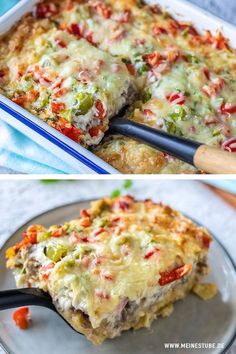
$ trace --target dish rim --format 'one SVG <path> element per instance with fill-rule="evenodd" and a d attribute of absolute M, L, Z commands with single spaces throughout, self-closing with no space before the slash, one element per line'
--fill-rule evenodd
<path fill-rule="evenodd" d="M 77 204 L 84 203 L 91 203 L 91 201 L 97 200 L 96 198 L 94 199 L 83 199 L 58 206 L 52 207 L 49 209 L 43 212 L 32 217 L 27 221 L 23 224 L 15 229 L 2 245 L 1 244 L 0 251 L 1 251 L 3 247 L 6 247 L 14 235 L 19 232 L 21 228 L 26 228 L 28 224 L 30 224 L 35 218 L 42 217 L 50 212 L 59 210 L 60 209 L 69 207 L 74 206 Z M 226 248 L 214 233 L 207 227 L 206 228 L 209 230 L 211 235 L 212 235 L 214 241 L 221 247 L 231 264 L 236 274 L 236 264 L 233 259 L 232 257 Z M 236 339 L 236 328 L 235 331 L 232 337 L 229 341 L 226 346 L 220 354 L 225 354 L 229 350 Z M 6 354 L 10 354 L 10 352 L 6 344 L 6 343 L 3 342 L 1 338 L 0 339 L 0 347 Z M 184 216 L 188 218 L 192 221 L 199 226 L 204 227 L 204 224 L 202 224 L 198 221 L 184 213 L 180 211 Z"/>

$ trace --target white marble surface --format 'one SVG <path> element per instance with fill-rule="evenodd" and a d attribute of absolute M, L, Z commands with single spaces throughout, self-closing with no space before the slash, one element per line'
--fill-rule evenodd
<path fill-rule="evenodd" d="M 223 19 L 236 25 L 236 0 L 186 0 L 193 3 L 199 6 L 219 17 L 223 18 Z M 11 170 L 0 166 L 0 174 L 10 174 L 17 173 L 17 171 Z M 207 23 L 206 26 L 207 28 Z"/>
<path fill-rule="evenodd" d="M 36 215 L 54 207 L 79 200 L 93 198 L 108 195 L 115 189 L 121 187 L 122 181 L 68 181 L 45 185 L 38 181 L 7 181 L 2 180 L 0 184 L 0 194 L 1 198 L 0 207 L 0 220 L 1 224 L 0 247 L 14 230 Z M 165 202 L 189 215 L 209 228 L 220 240 L 228 250 L 236 263 L 236 214 L 235 210 L 223 202 L 220 198 L 199 182 L 191 181 L 141 181 L 135 181 L 132 189 L 128 192 L 133 194 L 138 198 L 144 198 L 151 197 L 155 200 Z M 229 354 L 236 354 L 236 344 L 226 353 Z"/>

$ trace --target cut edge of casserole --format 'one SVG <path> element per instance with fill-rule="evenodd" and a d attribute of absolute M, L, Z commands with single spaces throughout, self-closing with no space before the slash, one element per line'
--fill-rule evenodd
<path fill-rule="evenodd" d="M 165 317 L 170 315 L 173 310 L 173 303 L 186 297 L 186 296 L 196 285 L 208 271 L 208 267 L 207 264 L 201 263 L 191 271 L 191 274 L 186 275 L 182 280 L 177 281 L 171 286 L 167 286 L 163 288 L 163 291 L 157 292 L 154 297 L 140 299 L 139 303 L 128 302 L 117 320 L 114 324 L 109 325 L 104 321 L 98 328 L 94 329 L 89 321 L 82 311 L 76 312 L 69 310 L 63 311 L 56 302 L 56 306 L 61 315 L 79 332 L 84 334 L 90 340 L 95 344 L 98 345 L 102 344 L 105 339 L 114 338 L 121 335 L 122 331 L 133 329 L 136 330 L 143 328 L 149 328 L 154 320 L 159 316 Z"/>
<path fill-rule="evenodd" d="M 117 198 L 107 198 L 93 202 L 90 209 L 81 211 L 81 217 L 59 226 L 53 226 L 47 229 L 40 225 L 32 225 L 25 231 L 23 241 L 7 250 L 7 267 L 14 270 L 17 287 L 37 287 L 49 292 L 58 311 L 78 332 L 82 333 L 95 344 L 101 344 L 105 339 L 117 337 L 125 330 L 149 327 L 154 319 L 160 315 L 165 316 L 171 313 L 174 302 L 183 298 L 192 290 L 203 298 L 210 298 L 215 291 L 215 286 L 210 286 L 204 291 L 204 286 L 198 286 L 199 282 L 209 271 L 207 256 L 212 239 L 207 230 L 194 224 L 192 221 L 173 209 L 160 203 L 155 203 L 150 200 L 142 202 L 135 201 L 131 195 Z"/>

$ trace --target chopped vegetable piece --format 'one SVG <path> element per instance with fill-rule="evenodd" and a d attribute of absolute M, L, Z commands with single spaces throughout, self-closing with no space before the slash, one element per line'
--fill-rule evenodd
<path fill-rule="evenodd" d="M 95 0 L 94 5 L 92 5 L 95 10 L 96 10 L 98 14 L 102 16 L 106 19 L 109 19 L 110 18 L 112 13 L 110 8 L 105 4 L 101 1 L 96 1 Z"/>
<path fill-rule="evenodd" d="M 167 34 L 166 28 L 165 30 L 164 28 L 159 26 L 155 26 L 153 29 L 153 34 L 156 36 L 158 36 L 162 34 Z"/>
<path fill-rule="evenodd" d="M 46 281 L 49 279 L 49 274 L 50 276 L 49 270 L 54 268 L 55 264 L 56 263 L 50 263 L 46 265 L 45 265 L 40 268 L 40 272 L 42 275 L 43 280 Z"/>
<path fill-rule="evenodd" d="M 210 97 L 216 96 L 217 93 L 220 92 L 223 87 L 225 83 L 225 81 L 221 78 L 216 78 L 216 79 L 208 84 L 203 86 L 203 91 Z"/>
<path fill-rule="evenodd" d="M 174 112 L 170 113 L 170 115 L 169 115 L 171 119 L 175 122 L 177 122 L 179 120 L 184 120 L 187 114 L 187 113 L 184 107 L 182 106 L 184 105 L 179 105 L 174 108 Z"/>
<path fill-rule="evenodd" d="M 67 250 L 64 246 L 60 244 L 55 244 L 57 245 L 49 246 L 47 248 L 45 253 L 47 257 L 51 260 L 56 263 L 57 262 L 62 259 L 62 258 L 66 256 L 67 252 Z"/>
<path fill-rule="evenodd" d="M 203 71 L 207 79 L 210 80 L 210 70 L 208 68 L 204 68 Z"/>
<path fill-rule="evenodd" d="M 91 221 L 89 217 L 86 217 L 80 220 L 80 225 L 84 227 L 89 227 L 91 225 Z"/>
<path fill-rule="evenodd" d="M 176 91 L 177 92 L 170 93 L 172 94 L 167 95 L 167 99 L 168 99 L 170 103 L 181 105 L 183 105 L 184 104 L 186 100 L 186 95 L 185 97 L 184 93 Z"/>
<path fill-rule="evenodd" d="M 89 129 L 89 133 L 91 137 L 93 137 L 98 136 L 101 131 L 99 127 L 93 127 Z"/>
<path fill-rule="evenodd" d="M 66 43 L 61 39 L 57 39 L 56 42 L 60 47 L 65 48 L 67 47 Z"/>
<path fill-rule="evenodd" d="M 135 71 L 136 73 L 134 65 L 130 63 L 127 63 L 126 66 L 128 70 L 131 75 L 135 75 Z"/>
<path fill-rule="evenodd" d="M 109 272 L 104 272 L 102 275 L 104 279 L 111 281 L 114 279 L 114 275 Z"/>
<path fill-rule="evenodd" d="M 24 239 L 20 242 L 14 246 L 15 251 L 17 251 L 23 247 L 29 244 L 36 244 L 37 242 L 37 236 L 38 232 L 46 230 L 45 229 L 43 226 L 39 225 L 34 225 L 32 226 L 31 226 L 25 231 L 23 235 Z"/>
<path fill-rule="evenodd" d="M 224 114 L 232 114 L 236 113 L 236 105 L 234 105 L 230 103 L 223 103 L 220 109 L 221 113 Z"/>
<path fill-rule="evenodd" d="M 157 67 L 160 63 L 162 59 L 162 57 L 160 53 L 156 51 L 156 52 L 149 54 L 144 56 L 144 59 L 147 63 L 148 64 L 152 67 Z"/>
<path fill-rule="evenodd" d="M 81 92 L 76 95 L 76 98 L 78 102 L 79 106 L 79 112 L 81 115 L 85 115 L 93 106 L 94 104 L 94 100 L 92 95 L 88 93 L 85 93 Z"/>
<path fill-rule="evenodd" d="M 149 69 L 149 68 L 147 64 L 143 64 L 138 70 L 138 74 L 141 75 L 150 70 Z"/>
<path fill-rule="evenodd" d="M 228 39 L 223 36 L 221 32 L 222 31 L 218 31 L 215 37 L 215 44 L 216 48 L 221 50 L 224 49 L 228 49 L 229 47 L 229 43 Z"/>
<path fill-rule="evenodd" d="M 144 109 L 144 113 L 146 116 L 150 116 L 154 115 L 153 111 L 149 109 Z"/>
<path fill-rule="evenodd" d="M 187 61 L 193 64 L 196 64 L 200 62 L 199 58 L 195 55 L 191 54 L 187 54 L 186 58 L 189 60 Z"/>
<path fill-rule="evenodd" d="M 121 13 L 117 20 L 118 22 L 123 23 L 127 23 L 131 20 L 131 16 L 132 14 L 130 9 L 125 10 L 123 13 Z"/>
<path fill-rule="evenodd" d="M 204 300 L 208 300 L 213 298 L 216 295 L 218 290 L 216 285 L 212 283 L 199 283 L 194 286 L 192 291 L 202 299 Z"/>
<path fill-rule="evenodd" d="M 67 92 L 66 88 L 62 88 L 60 89 L 56 92 L 55 92 L 54 96 L 57 97 L 57 98 L 62 96 L 65 95 L 66 91 Z"/>
<path fill-rule="evenodd" d="M 105 118 L 106 114 L 106 111 L 103 104 L 100 100 L 97 100 L 96 103 L 96 116 L 100 118 L 101 119 Z"/>
<path fill-rule="evenodd" d="M 223 149 L 232 153 L 235 153 L 236 151 L 236 138 L 232 138 L 226 141 L 222 144 Z"/>
<path fill-rule="evenodd" d="M 3 78 L 5 75 L 5 71 L 1 69 L 0 72 L 0 78 Z"/>
<path fill-rule="evenodd" d="M 69 32 L 70 33 L 74 35 L 78 38 L 80 38 L 82 34 L 81 29 L 79 25 L 75 23 L 72 23 L 68 30 Z"/>
<path fill-rule="evenodd" d="M 159 280 L 159 285 L 163 286 L 177 280 L 181 278 L 190 272 L 192 267 L 191 266 L 190 264 L 186 264 L 186 265 L 180 267 L 172 270 L 161 273 L 161 276 Z"/>
<path fill-rule="evenodd" d="M 147 91 L 144 91 L 143 95 L 142 100 L 144 103 L 148 102 L 152 97 L 152 95 L 150 91 L 149 90 L 145 90 Z"/>
<path fill-rule="evenodd" d="M 44 232 L 39 232 L 37 235 L 37 243 L 45 241 L 50 237 L 50 233 L 47 231 L 42 231 Z"/>
<path fill-rule="evenodd" d="M 181 136 L 183 135 L 181 130 L 176 124 L 174 120 L 174 122 L 166 121 L 165 122 L 167 129 L 168 133 L 173 134 L 175 134 Z"/>
<path fill-rule="evenodd" d="M 45 179 L 41 180 L 41 183 L 46 184 L 57 183 L 61 181 L 62 180 L 48 179 Z"/>
<path fill-rule="evenodd" d="M 55 15 L 57 14 L 57 9 L 55 4 L 51 3 L 47 4 L 43 3 L 39 3 L 36 8 L 36 16 L 39 18 L 50 18 Z"/>
<path fill-rule="evenodd" d="M 80 215 L 82 218 L 86 217 L 90 217 L 90 216 L 89 212 L 85 209 L 83 209 L 80 211 Z"/>
<path fill-rule="evenodd" d="M 88 42 L 94 45 L 97 43 L 94 41 L 93 35 L 95 35 L 91 32 L 92 33 L 87 34 L 85 37 Z"/>
<path fill-rule="evenodd" d="M 121 194 L 121 190 L 117 189 L 115 190 L 111 193 L 111 197 L 119 197 Z"/>
<path fill-rule="evenodd" d="M 94 235 L 97 236 L 106 231 L 106 229 L 102 228 L 101 228 L 97 230 Z"/>
<path fill-rule="evenodd" d="M 54 237 L 62 237 L 60 236 L 64 235 L 65 231 L 64 233 L 64 229 L 61 225 L 61 227 L 54 227 L 51 231 L 51 236 Z"/>
<path fill-rule="evenodd" d="M 23 96 L 19 96 L 12 98 L 12 101 L 17 104 L 21 106 L 23 106 L 26 101 L 26 97 L 25 95 Z"/>
<path fill-rule="evenodd" d="M 151 258 L 154 254 L 158 252 L 160 250 L 157 248 L 155 248 L 151 250 L 144 255 L 144 258 L 147 259 Z"/>
<path fill-rule="evenodd" d="M 65 109 L 66 107 L 64 103 L 54 102 L 51 103 L 51 108 L 53 113 L 57 113 Z"/>
<path fill-rule="evenodd" d="M 124 189 L 130 189 L 133 185 L 133 181 L 131 180 L 125 180 L 123 185 Z"/>
<path fill-rule="evenodd" d="M 95 289 L 95 295 L 101 299 L 104 300 L 108 300 L 110 299 L 110 295 L 101 289 Z"/>
<path fill-rule="evenodd" d="M 210 246 L 210 242 L 211 244 L 212 240 L 210 237 L 204 236 L 202 238 L 202 242 L 204 246 L 204 247 L 208 249 Z"/>
<path fill-rule="evenodd" d="M 120 202 L 119 200 L 119 205 L 120 209 L 124 211 L 129 208 L 129 203 L 126 202 L 128 201 L 122 200 Z"/>
<path fill-rule="evenodd" d="M 64 135 L 76 142 L 80 141 L 79 140 L 79 138 L 82 132 L 81 131 L 81 130 L 73 126 L 69 127 L 66 127 L 60 131 L 64 134 Z"/>
<path fill-rule="evenodd" d="M 14 247 L 11 247 L 7 249 L 6 254 L 6 258 L 9 259 L 15 256 L 16 254 Z"/>

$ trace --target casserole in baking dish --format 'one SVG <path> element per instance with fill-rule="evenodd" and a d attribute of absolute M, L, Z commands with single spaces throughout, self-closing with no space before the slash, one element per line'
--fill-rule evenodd
<path fill-rule="evenodd" d="M 85 145 L 93 145 L 99 143 L 108 127 L 108 119 L 127 103 L 131 106 L 129 115 L 130 119 L 162 129 L 176 135 L 180 135 L 235 152 L 235 120 L 236 109 L 235 92 L 235 51 L 231 49 L 226 38 L 219 32 L 214 36 L 209 31 L 200 35 L 190 23 L 178 21 L 157 6 L 146 5 L 139 1 L 70 1 L 49 1 L 39 4 L 34 15 L 28 15 L 22 19 L 20 24 L 2 39 L 0 59 L 1 77 L 1 86 L 3 94 L 29 110 L 72 139 Z M 127 173 L 196 173 L 195 169 L 171 157 L 125 137 L 110 136 L 92 149 L 96 154 L 122 172 Z M 88 60 L 84 65 L 68 65 L 78 61 L 71 53 L 74 46 L 78 48 L 76 58 L 81 56 L 82 47 L 86 47 Z M 132 102 L 137 92 L 136 103 Z M 104 57 L 97 60 L 96 56 Z M 100 85 L 96 82 L 97 75 Z"/>
<path fill-rule="evenodd" d="M 131 328 L 149 327 L 153 320 L 159 315 L 168 316 L 173 310 L 172 303 L 185 297 L 192 289 L 204 298 L 209 298 L 215 291 L 215 286 L 209 284 L 206 288 L 198 282 L 208 273 L 207 256 L 212 238 L 206 229 L 198 226 L 178 212 L 167 206 L 147 200 L 143 202 L 137 201 L 130 196 L 115 198 L 107 198 L 92 202 L 90 209 L 80 211 L 80 218 L 47 229 L 40 225 L 33 225 L 27 228 L 22 241 L 7 250 L 7 266 L 14 271 L 17 287 L 38 287 L 50 293 L 57 309 L 76 330 L 84 334 L 95 344 L 100 344 L 107 338 L 112 338 Z"/>

